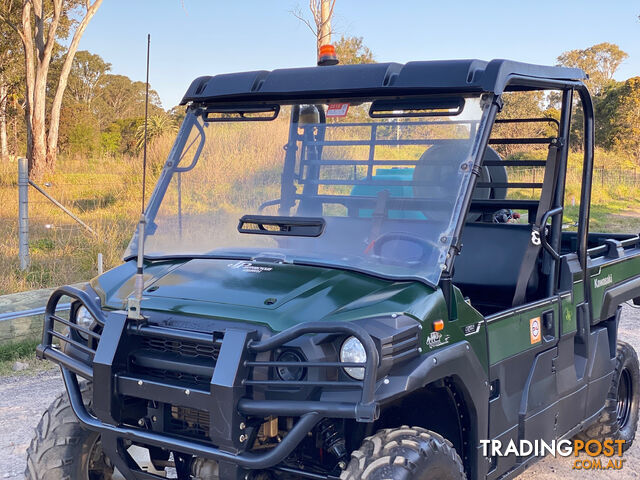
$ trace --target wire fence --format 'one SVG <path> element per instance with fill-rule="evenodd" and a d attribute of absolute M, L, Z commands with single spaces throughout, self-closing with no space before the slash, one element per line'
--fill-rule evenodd
<path fill-rule="evenodd" d="M 18 253 L 20 266 L 29 287 L 35 288 L 65 284 L 88 280 L 105 269 L 121 263 L 121 256 L 133 232 L 141 194 L 139 176 L 133 167 L 128 175 L 120 163 L 117 173 L 111 172 L 103 166 L 102 172 L 77 171 L 57 173 L 40 182 L 19 182 L 18 189 L 26 189 L 28 201 L 24 210 L 17 213 L 19 217 L 26 215 L 27 230 L 18 229 L 18 243 L 21 247 L 16 251 L 5 245 L 2 254 L 12 251 Z M 20 285 L 3 284 L 0 280 L 0 290 L 16 290 Z M 25 221 L 19 218 L 21 224 Z"/>

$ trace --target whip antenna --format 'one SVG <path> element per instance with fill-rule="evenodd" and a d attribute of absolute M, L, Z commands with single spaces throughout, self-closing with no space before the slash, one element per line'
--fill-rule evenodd
<path fill-rule="evenodd" d="M 149 89 L 150 40 L 150 34 L 148 34 L 147 43 L 146 72 L 145 114 L 144 127 L 143 152 L 142 194 L 141 197 L 141 214 L 138 228 L 137 271 L 135 277 L 135 287 L 133 296 L 128 298 L 128 318 L 139 320 L 144 319 L 141 312 L 141 304 L 144 285 L 144 246 L 146 219 L 145 210 L 146 175 L 147 169 L 147 143 L 148 121 Z"/>
<path fill-rule="evenodd" d="M 148 124 L 149 87 L 149 75 L 150 53 L 150 34 L 148 34 L 146 66 L 146 81 L 145 104 L 144 136 L 143 153 L 143 165 L 142 188 L 142 195 L 141 214 L 144 215 L 145 207 L 146 180 L 147 160 L 147 146 Z"/>

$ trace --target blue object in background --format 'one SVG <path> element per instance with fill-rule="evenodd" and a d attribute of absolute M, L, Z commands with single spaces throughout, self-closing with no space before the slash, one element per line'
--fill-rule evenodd
<path fill-rule="evenodd" d="M 382 190 L 388 190 L 391 197 L 412 198 L 414 195 L 412 185 L 385 185 L 385 182 L 392 181 L 405 181 L 409 184 L 413 179 L 414 168 L 410 167 L 402 168 L 395 167 L 387 169 L 378 168 L 376 174 L 372 178 L 373 183 L 379 183 L 379 185 L 370 184 L 368 185 L 355 185 L 351 191 L 350 195 L 355 196 L 376 197 Z M 394 219 L 414 219 L 425 220 L 426 218 L 422 212 L 409 210 L 389 210 L 388 217 Z M 362 218 L 370 218 L 373 214 L 373 209 L 359 209 L 358 216 Z"/>

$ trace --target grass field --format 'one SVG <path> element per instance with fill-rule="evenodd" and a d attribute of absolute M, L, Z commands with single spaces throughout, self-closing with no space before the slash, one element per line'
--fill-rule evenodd
<path fill-rule="evenodd" d="M 31 266 L 25 273 L 18 269 L 18 247 L 17 214 L 18 207 L 17 166 L 15 162 L 0 163 L 0 273 L 0 295 L 15 292 L 85 281 L 97 275 L 97 255 L 103 253 L 105 270 L 117 266 L 130 239 L 139 215 L 141 191 L 141 158 L 61 158 L 56 173 L 39 181 L 53 196 L 76 213 L 97 232 L 95 236 L 86 231 L 49 202 L 34 189 L 30 189 L 30 240 Z M 620 162 L 598 151 L 592 201 L 591 231 L 640 233 L 640 179 L 637 173 L 627 170 L 625 174 L 615 166 Z M 248 192 L 256 192 L 253 178 L 268 172 L 272 176 L 274 167 L 273 159 L 282 155 L 282 142 L 266 129 L 264 133 L 256 132 L 256 138 L 240 138 L 230 129 L 219 147 L 212 147 L 209 158 L 224 159 L 224 178 L 206 178 L 218 186 L 214 189 L 219 193 L 241 191 L 243 185 Z M 572 167 L 567 178 L 566 209 L 564 223 L 569 229 L 577 217 L 581 175 L 576 169 L 581 155 L 571 154 Z M 148 189 L 150 193 L 172 143 L 172 138 L 162 138 L 150 145 Z M 249 148 L 255 166 L 248 166 L 240 161 L 234 161 L 234 144 L 240 149 Z M 538 173 L 537 181 L 541 181 L 542 173 Z"/>
<path fill-rule="evenodd" d="M 48 192 L 78 215 L 97 232 L 95 236 L 86 231 L 34 189 L 29 188 L 30 242 L 31 266 L 25 273 L 18 269 L 18 233 L 17 216 L 18 206 L 17 165 L 13 162 L 0 165 L 0 237 L 3 241 L 0 245 L 0 294 L 4 294 L 87 280 L 97 273 L 97 253 L 103 253 L 105 269 L 120 263 L 120 257 L 130 238 L 140 207 L 140 167 L 131 159 L 80 160 L 62 158 L 57 173 L 40 182 Z"/>
<path fill-rule="evenodd" d="M 35 350 L 40 340 L 28 340 L 5 345 L 0 345 L 0 377 L 15 373 L 13 367 L 17 361 L 18 362 L 25 364 L 26 368 L 18 373 L 33 373 L 34 371 L 47 370 L 55 368 L 53 364 L 49 362 L 45 362 L 38 360 L 35 356 Z"/>

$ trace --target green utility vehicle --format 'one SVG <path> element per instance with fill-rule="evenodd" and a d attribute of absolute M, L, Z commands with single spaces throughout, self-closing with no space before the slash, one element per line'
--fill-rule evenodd
<path fill-rule="evenodd" d="M 46 412 L 29 449 L 27 479 L 257 479 L 512 479 L 539 457 L 484 455 L 482 441 L 557 440 L 575 437 L 633 441 L 638 420 L 639 376 L 635 350 L 617 338 L 622 303 L 640 300 L 640 240 L 637 235 L 588 233 L 593 163 L 593 107 L 581 70 L 502 61 L 459 60 L 302 68 L 229 74 L 195 79 L 183 99 L 186 116 L 122 264 L 80 288 L 60 287 L 49 300 L 38 356 L 60 364 L 67 390 Z M 558 103 L 558 116 L 515 116 L 508 110 L 518 95 L 540 100 L 540 91 Z M 568 169 L 568 144 L 583 141 L 581 165 Z M 72 297 L 70 316 L 61 315 L 60 299 Z M 572 111 L 583 117 L 583 129 L 576 129 Z"/>

